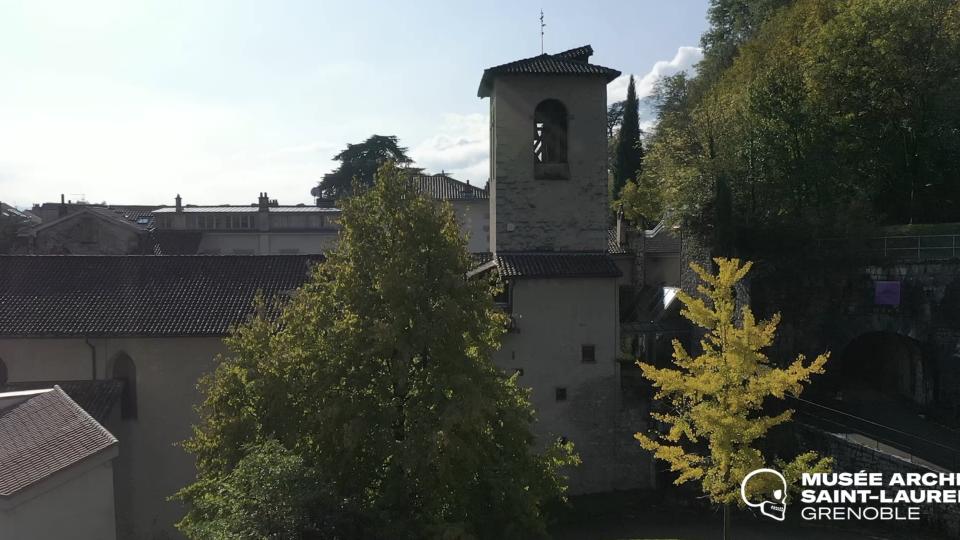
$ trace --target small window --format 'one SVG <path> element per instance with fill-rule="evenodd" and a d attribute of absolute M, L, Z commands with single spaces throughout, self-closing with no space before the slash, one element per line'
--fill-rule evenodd
<path fill-rule="evenodd" d="M 594 345 L 582 345 L 581 350 L 581 361 L 584 363 L 596 363 L 596 354 Z"/>
<path fill-rule="evenodd" d="M 564 387 L 559 387 L 555 389 L 555 400 L 559 402 L 560 401 L 567 401 L 567 389 Z"/>

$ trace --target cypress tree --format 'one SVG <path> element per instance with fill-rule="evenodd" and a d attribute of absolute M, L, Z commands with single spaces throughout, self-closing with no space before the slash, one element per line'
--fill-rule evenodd
<path fill-rule="evenodd" d="M 644 153 L 640 136 L 639 119 L 639 104 L 636 93 L 634 79 L 631 74 L 628 87 L 627 98 L 624 105 L 623 118 L 618 137 L 616 152 L 616 162 L 613 191 L 613 198 L 619 198 L 621 191 L 626 184 L 628 180 L 637 178 L 642 167 Z"/>

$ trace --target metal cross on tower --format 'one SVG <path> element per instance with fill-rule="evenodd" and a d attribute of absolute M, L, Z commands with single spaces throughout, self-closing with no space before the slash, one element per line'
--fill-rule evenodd
<path fill-rule="evenodd" d="M 540 23 L 541 45 L 541 54 L 545 53 L 544 52 L 544 29 L 545 27 L 543 10 L 541 10 L 540 15 Z"/>

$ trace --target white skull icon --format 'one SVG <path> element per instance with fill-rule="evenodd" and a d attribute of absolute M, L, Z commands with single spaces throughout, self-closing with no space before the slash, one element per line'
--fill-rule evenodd
<path fill-rule="evenodd" d="M 781 473 L 772 469 L 763 468 L 752 471 L 744 478 L 741 484 L 741 497 L 746 504 L 752 508 L 759 508 L 761 514 L 778 521 L 784 521 L 787 498 L 787 482 Z M 780 488 L 774 488 L 772 492 L 768 489 L 762 491 L 763 497 L 762 502 L 751 502 L 747 495 L 747 486 L 750 480 L 759 475 L 772 475 L 779 479 Z"/>

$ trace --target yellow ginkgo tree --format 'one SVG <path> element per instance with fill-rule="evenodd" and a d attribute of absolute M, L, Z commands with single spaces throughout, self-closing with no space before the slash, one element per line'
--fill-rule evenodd
<path fill-rule="evenodd" d="M 737 309 L 735 285 L 749 273 L 752 264 L 735 259 L 716 258 L 718 273 L 714 275 L 695 264 L 690 265 L 704 283 L 698 287 L 701 298 L 679 292 L 678 297 L 683 304 L 682 315 L 707 332 L 700 342 L 702 353 L 693 357 L 677 339 L 673 343 L 673 367 L 660 368 L 638 361 L 644 375 L 656 389 L 656 398 L 664 405 L 663 412 L 651 414 L 666 429 L 634 434 L 641 446 L 669 464 L 670 470 L 677 473 L 675 484 L 698 481 L 711 502 L 728 510 L 731 503 L 740 501 L 740 483 L 747 474 L 768 464 L 758 445 L 771 428 L 789 421 L 794 411 L 788 410 L 772 415 L 766 412 L 776 399 L 799 395 L 812 375 L 823 373 L 829 353 L 822 354 L 808 362 L 802 354 L 785 368 L 776 367 L 762 351 L 772 344 L 780 318 L 779 314 L 758 322 L 748 306 Z M 807 451 L 790 462 L 776 464 L 789 479 L 801 471 L 822 470 L 829 467 L 829 461 Z M 725 532 L 730 521 L 725 510 Z"/>

